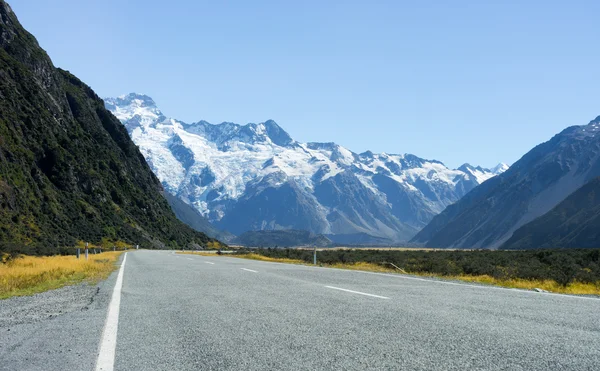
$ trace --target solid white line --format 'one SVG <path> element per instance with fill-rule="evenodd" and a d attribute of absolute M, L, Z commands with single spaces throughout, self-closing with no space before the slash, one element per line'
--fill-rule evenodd
<path fill-rule="evenodd" d="M 447 281 L 440 277 L 439 279 L 431 278 L 421 278 L 404 274 L 392 274 L 359 270 L 353 270 L 341 268 L 323 267 L 274 262 L 258 261 L 257 263 L 284 265 L 295 268 L 305 269 L 330 270 L 342 271 L 349 273 L 358 273 L 382 276 L 390 277 L 399 279 L 419 281 L 429 283 L 447 285 L 468 287 L 470 288 L 495 290 L 543 296 L 550 296 L 569 299 L 582 299 L 587 300 L 600 301 L 600 298 L 592 296 L 580 296 L 571 294 L 567 294 L 547 292 L 538 292 L 525 289 L 513 288 L 499 286 L 485 285 L 484 284 L 478 285 L 465 282 L 453 282 Z"/>
<path fill-rule="evenodd" d="M 203 263 L 210 264 L 214 265 L 216 263 L 210 262 L 205 262 Z"/>
<path fill-rule="evenodd" d="M 383 299 L 391 299 L 388 297 L 386 297 L 372 294 L 355 291 L 341 288 L 329 286 L 324 286 L 327 288 L 338 290 L 346 292 L 368 296 Z"/>
<path fill-rule="evenodd" d="M 257 273 L 257 271 L 249 269 L 243 268 L 239 268 L 242 270 L 250 272 Z"/>
<path fill-rule="evenodd" d="M 112 371 L 114 367 L 119 314 L 124 270 L 127 254 L 125 253 L 117 278 L 109 306 L 105 324 L 103 331 L 98 358 L 96 364 L 96 371 Z"/>

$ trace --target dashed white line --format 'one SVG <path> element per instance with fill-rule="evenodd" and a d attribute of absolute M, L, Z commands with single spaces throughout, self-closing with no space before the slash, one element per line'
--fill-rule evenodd
<path fill-rule="evenodd" d="M 96 367 L 96 371 L 112 371 L 114 367 L 116 345 L 120 305 L 121 293 L 123 282 L 124 269 L 127 255 L 127 253 L 125 253 L 117 278 L 108 309 L 105 325 L 103 331 Z"/>
<path fill-rule="evenodd" d="M 204 263 L 213 265 L 216 263 L 210 262 L 204 262 Z"/>
<path fill-rule="evenodd" d="M 388 297 L 386 297 L 372 294 L 346 289 L 330 286 L 325 286 L 326 288 L 338 290 L 351 293 L 358 294 L 366 296 L 378 298 L 383 299 L 391 299 Z"/>
<path fill-rule="evenodd" d="M 185 258 L 188 260 L 194 260 L 191 258 Z"/>
<path fill-rule="evenodd" d="M 242 270 L 255 273 L 259 273 L 256 271 L 251 269 L 243 268 L 239 268 Z"/>

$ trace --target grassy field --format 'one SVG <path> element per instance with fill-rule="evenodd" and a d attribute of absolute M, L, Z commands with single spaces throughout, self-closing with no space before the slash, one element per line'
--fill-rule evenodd
<path fill-rule="evenodd" d="M 0 299 L 16 296 L 29 295 L 85 281 L 94 283 L 106 278 L 116 267 L 115 263 L 123 251 L 111 252 L 96 254 L 91 254 L 87 262 L 83 256 L 79 260 L 74 256 L 48 256 L 44 257 L 32 256 L 20 256 L 9 260 L 6 255 L 0 265 Z"/>
<path fill-rule="evenodd" d="M 538 289 L 556 293 L 586 295 L 600 295 L 600 281 L 594 282 L 587 282 L 573 281 L 565 285 L 560 284 L 556 281 L 551 279 L 540 279 L 511 277 L 501 278 L 495 277 L 485 274 L 445 274 L 399 270 L 391 265 L 378 263 L 364 262 L 354 262 L 348 263 L 337 262 L 333 263 L 319 263 L 324 267 L 343 269 L 358 270 L 386 273 L 406 273 L 414 276 L 440 278 L 451 280 L 455 280 L 473 283 L 498 286 L 510 288 L 527 289 L 527 290 Z M 266 256 L 256 253 L 246 253 L 248 254 L 229 255 L 233 257 L 271 262 L 276 262 L 294 264 L 311 265 L 310 263 L 302 259 L 272 257 Z"/>

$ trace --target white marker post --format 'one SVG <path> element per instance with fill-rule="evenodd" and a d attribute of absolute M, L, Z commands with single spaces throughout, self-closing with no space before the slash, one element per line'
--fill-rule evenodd
<path fill-rule="evenodd" d="M 313 261 L 314 265 L 317 265 L 317 255 L 316 244 L 314 247 Z"/>
<path fill-rule="evenodd" d="M 88 244 L 86 241 L 85 248 L 85 257 L 87 261 L 88 259 Z"/>

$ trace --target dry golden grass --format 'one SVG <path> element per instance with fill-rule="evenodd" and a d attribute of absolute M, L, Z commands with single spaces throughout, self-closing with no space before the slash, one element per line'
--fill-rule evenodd
<path fill-rule="evenodd" d="M 231 255 L 234 257 L 238 257 L 246 259 L 255 260 L 265 261 L 270 262 L 275 262 L 293 264 L 299 264 L 304 265 L 308 264 L 305 261 L 296 259 L 280 258 L 276 258 L 266 257 L 258 254 L 252 253 L 248 253 L 250 254 L 240 255 Z"/>
<path fill-rule="evenodd" d="M 177 251 L 176 254 L 198 255 L 205 256 L 215 256 L 219 255 L 215 252 L 217 251 L 210 252 L 206 251 Z"/>
<path fill-rule="evenodd" d="M 416 276 L 440 278 L 489 285 L 530 290 L 537 288 L 555 293 L 583 295 L 600 295 L 600 282 L 595 284 L 589 283 L 574 282 L 565 287 L 552 280 L 498 279 L 486 275 L 474 276 L 463 275 L 445 276 L 430 274 L 408 272 L 408 274 Z M 386 273 L 399 273 L 399 271 L 391 266 L 389 268 L 373 263 L 359 262 L 351 264 L 346 263 L 326 264 L 322 265 L 325 267 L 343 269 L 368 271 Z M 233 257 L 264 261 L 307 265 L 311 265 L 301 260 L 289 259 L 282 259 L 266 257 L 258 254 L 247 254 L 245 255 L 230 255 Z"/>
<path fill-rule="evenodd" d="M 88 255 L 90 259 L 86 261 L 83 255 L 79 260 L 74 256 L 55 256 L 45 257 L 25 256 L 10 260 L 4 264 L 0 264 L 0 299 L 16 296 L 29 295 L 84 281 L 93 283 L 106 278 L 116 268 L 115 264 L 122 251 Z"/>

